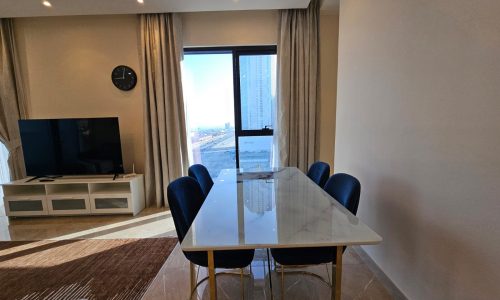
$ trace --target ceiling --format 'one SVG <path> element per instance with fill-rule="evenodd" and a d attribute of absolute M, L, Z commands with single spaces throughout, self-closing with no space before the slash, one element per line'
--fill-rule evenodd
<path fill-rule="evenodd" d="M 77 15 L 123 14 L 138 13 L 171 12 L 223 11 L 232 10 L 262 10 L 275 9 L 306 8 L 311 0 L 143 0 L 143 4 L 138 3 L 137 0 L 49 0 L 53 7 L 45 7 L 42 3 L 43 0 L 0 0 L 0 18 L 11 17 L 48 16 Z M 332 2 L 338 2 L 338 0 L 324 0 L 325 4 Z"/>

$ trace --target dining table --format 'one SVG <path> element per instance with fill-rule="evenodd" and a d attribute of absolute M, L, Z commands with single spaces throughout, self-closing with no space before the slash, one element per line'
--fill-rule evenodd
<path fill-rule="evenodd" d="M 182 242 L 181 247 L 183 251 L 206 251 L 208 256 L 209 292 L 211 300 L 217 299 L 217 293 L 214 263 L 214 251 L 229 250 L 317 247 L 336 247 L 336 263 L 332 286 L 335 290 L 333 294 L 335 299 L 340 299 L 341 293 L 342 263 L 343 246 L 362 245 L 373 245 L 381 242 L 382 238 L 297 168 L 292 167 L 263 170 L 225 169 L 221 171 Z"/>

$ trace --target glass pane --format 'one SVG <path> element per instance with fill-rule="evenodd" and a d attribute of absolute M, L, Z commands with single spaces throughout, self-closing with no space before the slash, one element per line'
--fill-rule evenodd
<path fill-rule="evenodd" d="M 242 55 L 240 58 L 240 83 L 241 105 L 241 114 L 242 130 L 260 130 L 264 128 L 274 128 L 274 117 L 276 98 L 276 55 Z"/>
<path fill-rule="evenodd" d="M 8 158 L 9 154 L 8 151 L 5 146 L 1 141 L 0 144 L 0 184 L 9 182 L 10 181 L 10 177 L 8 163 Z M 5 216 L 5 213 L 4 202 L 0 200 L 0 216 Z M 0 188 L 0 199 L 4 198 L 3 197 L 3 190 L 4 189 Z"/>
<path fill-rule="evenodd" d="M 236 168 L 235 150 L 234 107 L 232 53 L 227 54 L 185 54 L 183 64 L 183 85 L 184 95 L 187 111 L 187 122 L 191 151 L 190 164 L 200 163 L 206 166 L 212 177 L 217 177 L 222 168 Z"/>
<path fill-rule="evenodd" d="M 239 154 L 240 168 L 251 170 L 267 169 L 271 167 L 271 165 L 273 154 L 273 136 L 251 136 L 249 137 L 239 137 Z"/>
<path fill-rule="evenodd" d="M 86 204 L 85 199 L 59 199 L 55 200 L 52 200 L 52 206 L 53 210 L 82 210 L 86 209 Z"/>
<path fill-rule="evenodd" d="M 96 209 L 111 209 L 128 208 L 128 199 L 126 198 L 96 198 L 95 201 L 95 205 Z"/>
<path fill-rule="evenodd" d="M 8 202 L 10 211 L 13 212 L 37 211 L 43 211 L 43 207 L 42 200 L 26 200 L 24 201 L 10 201 Z"/>

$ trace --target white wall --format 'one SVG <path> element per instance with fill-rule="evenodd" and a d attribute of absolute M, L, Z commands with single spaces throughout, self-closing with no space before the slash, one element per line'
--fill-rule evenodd
<path fill-rule="evenodd" d="M 354 174 L 362 182 L 362 195 L 359 214 L 362 220 L 383 236 L 383 244 L 365 248 L 378 265 L 410 299 L 498 299 L 500 292 L 500 37 L 500 1 L 432 0 L 423 1 L 401 0 L 346 0 L 341 2 L 340 15 L 338 99 L 337 110 L 336 170 Z"/>

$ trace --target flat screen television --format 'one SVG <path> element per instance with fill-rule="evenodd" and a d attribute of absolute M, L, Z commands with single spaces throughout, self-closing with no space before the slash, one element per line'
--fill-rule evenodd
<path fill-rule="evenodd" d="M 19 126 L 26 170 L 28 176 L 45 176 L 114 174 L 123 173 L 123 167 L 118 117 L 106 118 L 64 119 L 36 119 L 19 121 Z"/>

